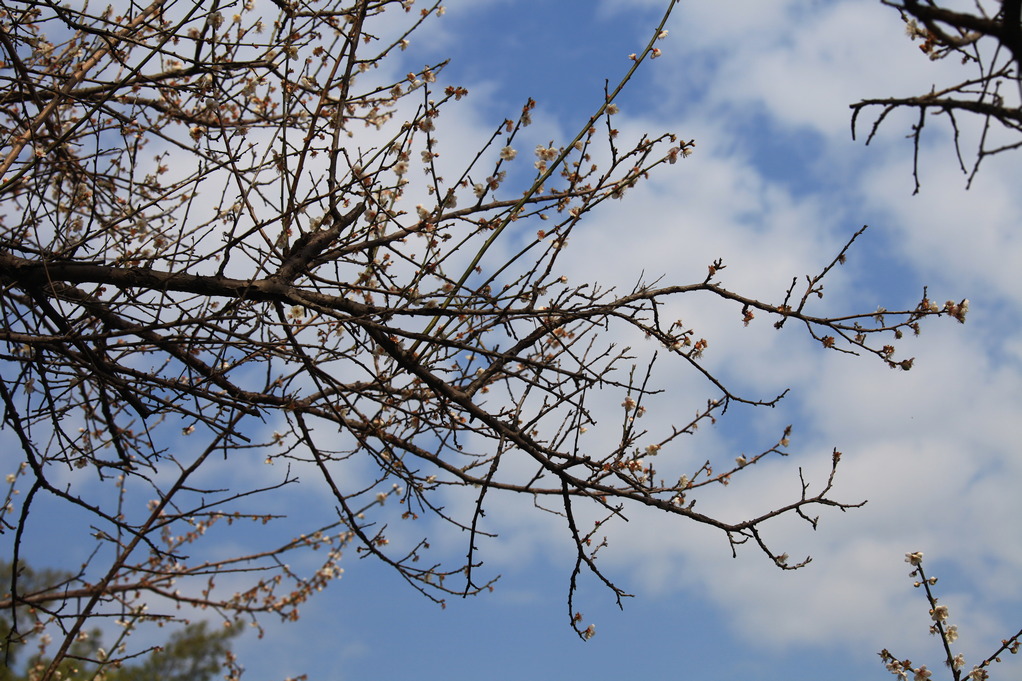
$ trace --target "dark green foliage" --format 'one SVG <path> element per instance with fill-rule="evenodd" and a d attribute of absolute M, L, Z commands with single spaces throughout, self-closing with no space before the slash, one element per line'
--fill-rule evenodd
<path fill-rule="evenodd" d="M 242 627 L 238 625 L 216 629 L 207 626 L 207 621 L 187 625 L 184 629 L 174 633 L 160 651 L 151 653 L 139 664 L 126 664 L 117 669 L 110 670 L 105 673 L 105 681 L 210 681 L 218 677 L 225 656 L 229 650 L 229 640 L 241 632 Z"/>
<path fill-rule="evenodd" d="M 103 647 L 102 632 L 97 629 L 75 642 L 59 666 L 60 678 L 65 681 L 207 681 L 218 678 L 230 649 L 230 640 L 242 632 L 240 624 L 220 628 L 210 627 L 206 621 L 189 624 L 171 634 L 167 642 L 136 658 L 128 660 L 118 665 L 114 651 L 107 651 L 113 662 L 101 665 L 99 659 L 107 655 L 100 652 Z M 46 600 L 38 601 L 36 609 L 21 605 L 12 609 L 10 602 L 11 564 L 0 560 L 0 601 L 6 605 L 0 615 L 0 681 L 32 681 L 51 661 L 41 636 L 33 632 L 36 619 L 46 621 Z M 72 575 L 49 570 L 34 570 L 23 566 L 18 576 L 17 589 L 21 598 L 41 593 L 55 593 L 54 601 L 59 601 L 60 588 L 69 583 Z"/>

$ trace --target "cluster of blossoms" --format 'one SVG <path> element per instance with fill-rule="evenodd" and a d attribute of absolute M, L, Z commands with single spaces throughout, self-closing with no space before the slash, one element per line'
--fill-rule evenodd
<path fill-rule="evenodd" d="M 932 33 L 927 29 L 920 27 L 914 19 L 907 19 L 906 24 L 905 33 L 914 41 L 920 38 L 924 40 L 919 46 L 920 50 L 932 60 L 938 60 L 947 53 L 940 50 L 940 44 L 937 36 Z"/>
<path fill-rule="evenodd" d="M 919 579 L 913 583 L 916 588 L 924 587 L 930 604 L 929 614 L 933 623 L 929 628 L 931 635 L 941 635 L 947 658 L 944 664 L 954 671 L 954 680 L 962 678 L 959 674 L 967 665 L 963 654 L 952 654 L 951 646 L 958 638 L 957 626 L 947 624 L 949 610 L 947 606 L 940 604 L 929 588 L 937 583 L 937 577 L 926 577 L 922 570 L 923 552 L 913 552 L 905 554 L 905 561 L 914 568 L 910 573 L 910 577 Z M 903 681 L 907 681 L 911 673 L 913 681 L 927 681 L 933 673 L 924 665 L 915 668 L 910 660 L 898 660 L 888 650 L 884 649 L 879 653 L 887 670 Z M 986 667 L 991 661 L 999 661 L 998 653 L 976 666 L 964 677 L 970 681 L 984 681 L 990 677 Z M 1017 634 L 1014 639 L 1003 641 L 1001 650 L 1007 650 L 1014 654 L 1020 646 Z M 967 306 L 967 301 L 963 301 L 963 305 Z"/>
<path fill-rule="evenodd" d="M 553 146 L 545 147 L 542 145 L 536 145 L 535 154 L 538 159 L 534 164 L 537 170 L 541 172 L 545 172 L 547 168 L 547 163 L 556 160 L 561 152 L 561 150 Z"/>

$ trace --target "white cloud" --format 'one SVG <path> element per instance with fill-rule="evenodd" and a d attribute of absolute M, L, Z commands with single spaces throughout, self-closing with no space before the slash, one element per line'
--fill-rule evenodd
<path fill-rule="evenodd" d="M 921 193 L 910 200 L 905 199 L 907 163 L 895 161 L 869 170 L 863 179 L 861 191 L 869 205 L 888 218 L 886 227 L 894 233 L 892 243 L 923 277 L 949 291 L 955 286 L 961 289 L 960 297 L 969 297 L 975 311 L 1005 304 L 1016 308 L 1022 301 L 1018 294 L 1018 274 L 1022 269 L 1022 241 L 1019 234 L 1018 217 L 1022 212 L 1022 201 L 1015 182 L 1020 166 L 1018 156 L 989 159 L 969 191 L 964 190 L 965 178 L 957 166 L 949 143 L 925 145 L 920 155 Z"/>
<path fill-rule="evenodd" d="M 926 602 L 911 588 L 903 553 L 921 549 L 936 560 L 934 570 L 970 574 L 967 588 L 948 595 L 963 606 L 960 622 L 973 629 L 972 646 L 983 636 L 1005 636 L 1007 623 L 988 605 L 1020 595 L 1010 577 L 1022 564 L 1022 552 L 1009 537 L 1008 519 L 1019 517 L 1017 445 L 1022 433 L 1015 416 L 1022 393 L 1017 325 L 1011 324 L 1022 260 L 1015 226 L 1022 206 L 1011 180 L 1018 175 L 1014 159 L 990 162 L 969 194 L 942 131 L 923 147 L 924 194 L 911 198 L 911 149 L 896 143 L 907 129 L 902 120 L 889 120 L 871 149 L 856 151 L 848 141 L 849 104 L 862 97 L 917 93 L 953 65 L 929 63 L 904 35 L 897 15 L 873 2 L 735 3 L 724 13 L 718 4 L 699 2 L 683 4 L 671 32 L 676 52 L 652 66 L 661 85 L 681 77 L 694 55 L 709 71 L 695 79 L 708 90 L 704 100 L 686 102 L 688 119 L 650 125 L 622 113 L 621 119 L 643 129 L 669 127 L 701 140 L 696 154 L 601 212 L 572 237 L 571 281 L 587 280 L 599 264 L 601 280 L 628 287 L 643 270 L 650 279 L 665 273 L 668 284 L 699 278 L 712 258 L 725 257 L 724 281 L 736 289 L 773 297 L 796 275 L 813 272 L 832 258 L 857 210 L 888 218 L 878 229 L 906 269 L 896 272 L 871 272 L 868 263 L 837 275 L 822 306 L 840 306 L 867 297 L 887 279 L 908 290 L 932 282 L 934 295 L 957 291 L 973 300 L 970 324 L 934 320 L 904 351 L 919 358 L 912 372 L 893 372 L 877 360 L 816 353 L 805 343 L 763 327 L 742 329 L 735 311 L 686 297 L 670 312 L 700 320 L 710 338 L 709 361 L 759 389 L 792 386 L 793 396 L 773 420 L 795 419 L 798 456 L 751 472 L 749 481 L 715 497 L 712 505 L 732 514 L 750 513 L 797 493 L 797 465 L 825 477 L 832 445 L 845 452 L 834 495 L 844 501 L 871 500 L 864 508 L 844 514 L 827 512 L 815 535 L 804 524 L 782 521 L 766 526 L 770 540 L 796 558 L 808 551 L 816 561 L 794 575 L 778 571 L 747 547 L 734 562 L 721 535 L 652 513 L 633 511 L 630 524 L 614 530 L 609 563 L 657 593 L 700 592 L 722 606 L 748 641 L 763 646 L 846 643 L 870 651 L 896 643 L 911 651 L 926 627 Z M 785 188 L 791 179 L 766 177 L 727 147 L 742 149 L 758 142 L 747 126 L 749 109 L 764 111 L 773 126 L 812 129 L 823 143 L 822 167 L 829 163 L 849 178 L 833 195 L 803 197 Z M 560 522 L 524 523 L 512 514 L 501 515 L 502 543 L 544 542 L 542 531 L 564 534 Z M 700 433 L 691 446 L 707 456 L 732 456 L 731 424 L 723 421 L 718 432 Z M 693 382 L 662 364 L 656 380 L 686 399 Z M 690 118 L 713 112 L 712 123 Z"/>

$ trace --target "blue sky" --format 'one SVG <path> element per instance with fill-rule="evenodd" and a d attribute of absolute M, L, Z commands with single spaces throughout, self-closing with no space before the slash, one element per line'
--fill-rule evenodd
<path fill-rule="evenodd" d="M 883 647 L 941 671 L 938 642 L 929 635 L 926 601 L 911 587 L 904 552 L 922 550 L 961 632 L 960 647 L 971 662 L 1019 627 L 1017 570 L 1022 565 L 1017 526 L 1020 373 L 1017 216 L 1022 213 L 1015 156 L 995 159 L 968 193 L 943 128 L 934 121 L 922 152 L 922 193 L 914 197 L 906 118 L 894 116 L 869 148 L 849 136 L 849 104 L 863 97 L 917 93 L 955 67 L 930 63 L 905 36 L 897 14 L 870 0 L 718 3 L 694 0 L 677 8 L 661 58 L 646 65 L 620 100 L 623 133 L 674 131 L 697 142 L 696 153 L 594 218 L 572 241 L 569 277 L 586 278 L 597 264 L 603 280 L 627 284 L 643 272 L 682 281 L 700 278 L 707 262 L 719 255 L 731 265 L 724 281 L 738 289 L 775 296 L 796 276 L 818 271 L 858 226 L 872 226 L 829 286 L 824 310 L 914 306 L 926 284 L 935 300 L 971 298 L 970 323 L 931 323 L 907 347 L 918 363 L 911 373 L 895 373 L 874 361 L 821 352 L 794 330 L 744 329 L 705 301 L 684 301 L 684 312 L 709 328 L 715 368 L 756 397 L 794 389 L 774 411 L 734 410 L 690 445 L 701 455 L 724 456 L 768 443 L 785 423 L 795 423 L 797 460 L 764 469 L 714 507 L 737 514 L 793 492 L 797 465 L 820 474 L 834 445 L 847 454 L 837 488 L 844 498 L 871 501 L 857 512 L 825 514 L 816 534 L 801 524 L 779 522 L 773 533 L 796 556 L 811 552 L 815 561 L 803 571 L 783 574 L 751 550 L 732 560 L 724 539 L 710 532 L 637 512 L 614 538 L 605 566 L 634 595 L 619 612 L 608 593 L 588 583 L 580 606 L 598 636 L 584 644 L 567 628 L 565 596 L 571 564 L 562 527 L 534 515 L 522 500 L 501 500 L 500 538 L 485 546 L 487 567 L 502 576 L 493 593 L 438 608 L 368 561 L 348 561 L 345 577 L 305 608 L 301 624 L 271 629 L 270 646 L 242 646 L 257 679 L 307 669 L 315 679 L 590 679 L 698 677 L 713 679 L 860 679 L 889 677 L 875 654 Z M 409 66 L 451 56 L 443 80 L 470 88 L 452 142 L 466 146 L 530 97 L 537 99 L 535 139 L 564 142 L 601 99 L 604 77 L 615 83 L 647 40 L 664 3 L 648 1 L 453 1 L 405 54 Z M 706 399 L 708 389 L 669 372 L 658 379 L 674 401 Z"/>
<path fill-rule="evenodd" d="M 869 504 L 851 513 L 824 513 L 817 533 L 800 523 L 781 521 L 768 528 L 772 539 L 794 557 L 813 554 L 814 562 L 799 572 L 781 572 L 752 549 L 733 559 L 723 536 L 639 510 L 613 528 L 604 567 L 633 597 L 618 611 L 610 593 L 587 581 L 578 605 L 598 634 L 584 643 L 567 626 L 566 592 L 572 563 L 568 535 L 557 519 L 535 512 L 529 499 L 497 498 L 489 516 L 500 537 L 483 544 L 486 569 L 502 576 L 492 592 L 437 608 L 381 565 L 346 554 L 344 577 L 304 607 L 300 623 L 267 625 L 267 638 L 244 637 L 236 646 L 251 680 L 302 674 L 327 681 L 381 680 L 699 678 L 803 681 L 890 678 L 875 655 L 882 647 L 941 671 L 939 643 L 929 635 L 926 600 L 911 585 L 903 554 L 923 550 L 970 663 L 1020 627 L 1022 544 L 1019 539 L 1022 420 L 1022 336 L 1019 331 L 1022 252 L 1017 230 L 1022 198 L 1017 186 L 1022 155 L 991 159 L 968 192 L 943 127 L 932 120 L 921 156 L 923 191 L 914 197 L 907 117 L 893 116 L 869 148 L 849 137 L 849 104 L 863 97 L 919 93 L 957 72 L 954 65 L 930 63 L 905 36 L 898 15 L 873 0 L 686 1 L 675 10 L 661 58 L 646 64 L 619 102 L 622 136 L 670 130 L 697 142 L 696 153 L 597 213 L 573 237 L 563 269 L 572 282 L 594 278 L 627 286 L 643 272 L 674 284 L 702 280 L 708 261 L 725 258 L 724 285 L 765 298 L 779 298 L 793 277 L 818 272 L 863 223 L 871 226 L 829 284 L 819 310 L 834 313 L 915 305 L 925 284 L 936 301 L 971 299 L 969 322 L 934 320 L 904 351 L 918 359 L 912 372 L 893 372 L 877 361 L 823 352 L 795 328 L 775 331 L 768 322 L 744 329 L 736 312 L 701 299 L 679 301 L 677 313 L 706 331 L 712 367 L 751 397 L 769 397 L 791 387 L 791 395 L 774 410 L 736 409 L 686 443 L 686 456 L 724 459 L 771 445 L 785 424 L 794 423 L 793 457 L 764 467 L 704 503 L 728 518 L 750 513 L 797 494 L 799 465 L 815 480 L 826 473 L 833 446 L 846 453 L 836 496 Z M 450 57 L 440 81 L 466 86 L 471 94 L 438 123 L 441 143 L 463 158 L 505 117 L 513 117 L 528 96 L 539 102 L 527 140 L 565 144 L 601 101 L 604 78 L 614 84 L 645 44 L 666 3 L 661 0 L 451 0 L 442 19 L 429 21 L 393 70 L 401 72 Z M 675 366 L 656 376 L 667 404 L 686 410 L 714 394 Z M 329 500 L 307 490 L 277 502 L 299 523 L 330 510 Z M 463 552 L 457 536 L 436 537 L 437 554 Z M 1006 679 L 1020 670 L 1009 659 L 1001 672 Z"/>

